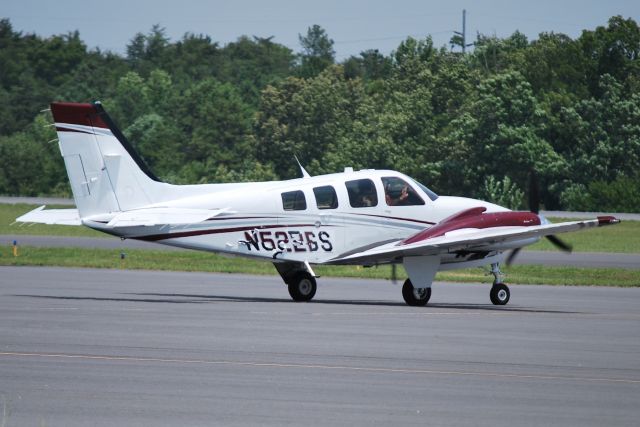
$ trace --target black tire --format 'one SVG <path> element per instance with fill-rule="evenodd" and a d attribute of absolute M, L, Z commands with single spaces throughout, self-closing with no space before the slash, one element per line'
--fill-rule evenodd
<path fill-rule="evenodd" d="M 506 305 L 510 298 L 510 292 L 508 287 L 504 284 L 500 283 L 501 284 L 494 284 L 491 289 L 490 293 L 490 297 L 491 301 L 494 305 Z"/>
<path fill-rule="evenodd" d="M 291 297 L 294 301 L 301 302 L 306 302 L 312 300 L 315 295 L 317 288 L 316 279 L 307 272 L 300 272 L 293 277 L 288 284 L 288 290 Z"/>
<path fill-rule="evenodd" d="M 427 288 L 417 289 L 414 288 L 409 278 L 404 283 L 402 290 L 402 294 L 405 301 L 409 306 L 425 306 L 428 302 L 430 298 L 431 294 L 431 288 Z"/>

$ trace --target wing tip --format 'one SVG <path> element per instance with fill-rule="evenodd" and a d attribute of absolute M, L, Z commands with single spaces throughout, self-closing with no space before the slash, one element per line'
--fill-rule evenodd
<path fill-rule="evenodd" d="M 621 220 L 613 216 L 598 216 L 597 218 L 599 227 L 600 226 L 607 225 L 616 224 L 621 222 Z"/>

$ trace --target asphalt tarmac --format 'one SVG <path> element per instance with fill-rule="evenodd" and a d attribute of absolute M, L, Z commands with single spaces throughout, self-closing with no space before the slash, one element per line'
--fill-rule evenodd
<path fill-rule="evenodd" d="M 586 267 L 640 269 L 640 254 L 605 253 L 587 253 L 583 252 L 565 253 L 558 251 L 534 251 L 522 250 L 513 264 L 539 264 L 551 266 L 565 266 Z M 46 247 L 69 247 L 115 249 L 119 250 L 136 249 L 171 250 L 184 250 L 179 248 L 142 241 L 132 240 L 124 240 L 114 237 L 97 238 L 77 237 L 45 236 L 13 235 L 0 235 L 0 244 L 9 245 L 15 240 L 20 245 Z"/>
<path fill-rule="evenodd" d="M 488 285 L 434 283 L 431 305 L 420 308 L 404 306 L 399 287 L 383 281 L 321 278 L 316 301 L 309 303 L 292 303 L 279 278 L 213 274 L 0 266 L 0 425 L 86 426 L 127 425 L 145 426 L 208 425 L 344 425 L 605 426 L 638 426 L 640 406 L 640 289 L 528 286 L 512 286 L 512 300 L 506 307 L 495 307 L 488 302 Z"/>

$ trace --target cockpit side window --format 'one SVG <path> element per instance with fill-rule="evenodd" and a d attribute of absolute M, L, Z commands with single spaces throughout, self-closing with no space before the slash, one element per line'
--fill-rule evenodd
<path fill-rule="evenodd" d="M 346 181 L 345 183 L 347 190 L 351 207 L 357 208 L 377 206 L 378 202 L 376 187 L 372 180 L 368 179 L 360 179 L 358 180 Z"/>
<path fill-rule="evenodd" d="M 434 192 L 428 188 L 424 185 L 417 181 L 413 180 L 416 185 L 420 188 L 421 188 L 424 193 L 433 201 L 437 200 L 439 196 Z"/>
<path fill-rule="evenodd" d="M 408 206 L 425 205 L 424 201 L 408 183 L 399 177 L 383 177 L 382 181 L 385 192 L 385 201 L 388 206 Z"/>
<path fill-rule="evenodd" d="M 307 206 L 305 196 L 303 192 L 299 190 L 287 192 L 281 194 L 283 206 L 284 211 L 295 210 L 306 210 Z"/>
<path fill-rule="evenodd" d="M 314 193 L 318 209 L 334 209 L 338 208 L 338 200 L 336 192 L 333 186 L 322 186 L 313 188 Z"/>

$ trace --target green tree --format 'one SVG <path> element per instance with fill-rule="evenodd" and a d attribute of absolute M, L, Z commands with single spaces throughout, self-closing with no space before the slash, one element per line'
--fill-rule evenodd
<path fill-rule="evenodd" d="M 346 79 L 342 66 L 333 66 L 321 73 L 318 77 L 311 79 L 289 78 L 276 87 L 272 86 L 264 90 L 260 111 L 257 115 L 255 129 L 258 146 L 258 155 L 260 159 L 267 159 L 274 165 L 274 169 L 282 178 L 290 178 L 298 176 L 299 172 L 293 156 L 298 155 L 303 164 L 309 165 L 315 159 L 318 165 L 309 169 L 316 174 L 322 167 L 321 158 L 349 127 L 355 114 L 355 110 L 363 95 L 361 82 Z"/>
<path fill-rule="evenodd" d="M 538 39 L 532 42 L 529 48 L 524 51 L 524 59 L 522 73 L 531 85 L 534 92 L 546 97 L 552 94 L 557 98 L 559 96 L 568 97 L 567 104 L 577 99 L 583 99 L 589 95 L 585 71 L 588 61 L 579 43 L 564 34 L 548 33 L 541 33 Z"/>
<path fill-rule="evenodd" d="M 215 165 L 223 164 L 232 169 L 243 163 L 243 159 L 255 158 L 254 150 L 249 143 L 249 138 L 251 127 L 252 110 L 242 99 L 237 90 L 231 85 L 227 83 L 221 83 L 214 79 L 207 79 L 194 85 L 186 91 L 177 104 L 175 114 L 178 128 L 187 137 L 183 150 L 186 162 L 193 161 L 204 162 L 209 159 Z"/>
<path fill-rule="evenodd" d="M 219 80 L 229 82 L 236 86 L 245 102 L 255 106 L 259 103 L 260 93 L 267 85 L 274 83 L 290 75 L 293 69 L 295 57 L 290 49 L 282 45 L 272 42 L 272 38 L 261 38 L 257 37 L 249 38 L 243 35 L 235 42 L 230 43 L 221 50 L 224 60 Z"/>
<path fill-rule="evenodd" d="M 179 170 L 184 164 L 184 155 L 181 149 L 184 142 L 184 137 L 173 122 L 155 113 L 139 116 L 132 125 L 125 129 L 124 133 L 153 171 L 161 178 L 171 181 L 176 181 Z"/>
<path fill-rule="evenodd" d="M 316 24 L 308 28 L 306 36 L 299 35 L 299 39 L 302 49 L 300 56 L 300 76 L 307 78 L 315 76 L 334 63 L 335 57 L 335 52 L 333 48 L 334 42 L 327 34 L 325 30 L 320 26 Z"/>
<path fill-rule="evenodd" d="M 208 35 L 187 33 L 177 42 L 167 46 L 166 53 L 163 57 L 162 65 L 162 69 L 170 74 L 173 81 L 180 89 L 184 89 L 190 85 L 195 81 L 203 80 L 210 77 L 221 78 L 223 72 L 224 60 L 222 50 L 218 42 L 214 42 Z"/>
<path fill-rule="evenodd" d="M 501 180 L 496 179 L 495 177 L 490 175 L 486 177 L 483 186 L 481 195 L 483 199 L 508 208 L 514 210 L 518 210 L 523 208 L 523 204 L 524 192 L 521 190 L 506 176 Z"/>
<path fill-rule="evenodd" d="M 383 55 L 376 49 L 371 49 L 362 52 L 357 56 L 351 56 L 342 63 L 347 78 L 353 78 L 360 77 L 367 81 L 387 79 L 391 76 L 392 66 L 392 62 L 391 58 Z"/>
<path fill-rule="evenodd" d="M 607 74 L 612 76 L 619 82 L 626 83 L 628 78 L 636 79 L 640 71 L 640 26 L 631 18 L 625 19 L 621 16 L 614 16 L 609 19 L 607 27 L 599 26 L 594 31 L 584 30 L 579 40 L 586 57 L 590 59 L 588 67 L 584 70 L 587 74 L 592 93 L 596 94 L 600 87 L 600 76 Z"/>
<path fill-rule="evenodd" d="M 110 113 L 114 118 L 120 127 L 125 128 L 135 121 L 135 119 L 149 111 L 149 92 L 144 79 L 136 71 L 130 71 L 119 79 L 115 101 L 116 109 Z"/>
<path fill-rule="evenodd" d="M 511 71 L 487 78 L 478 87 L 478 97 L 469 107 L 468 114 L 462 116 L 452 124 L 459 129 L 452 136 L 463 139 L 473 161 L 467 163 L 465 175 L 475 179 L 465 184 L 470 186 L 467 191 L 476 192 L 487 175 L 499 177 L 508 176 L 523 187 L 527 181 L 530 170 L 536 170 L 543 179 L 555 177 L 564 167 L 563 159 L 542 136 L 545 116 L 533 94 L 531 87 L 519 72 Z"/>
<path fill-rule="evenodd" d="M 9 136 L 0 136 L 0 188 L 3 194 L 28 196 L 47 195 L 66 192 L 66 174 L 55 138 L 55 131 L 48 125 L 48 120 L 41 114 L 23 131 Z"/>
<path fill-rule="evenodd" d="M 500 73 L 508 71 L 509 69 L 520 70 L 522 66 L 522 59 L 523 53 L 528 49 L 528 41 L 525 35 L 516 30 L 510 37 L 503 39 L 493 36 L 489 36 L 478 34 L 474 46 L 474 50 L 470 58 L 475 67 L 487 74 L 494 73 Z"/>
<path fill-rule="evenodd" d="M 166 34 L 166 29 L 155 23 L 147 34 L 137 33 L 126 47 L 127 55 L 127 59 L 137 72 L 145 75 L 151 70 L 160 66 L 168 53 L 169 39 Z"/>
<path fill-rule="evenodd" d="M 565 177 L 572 182 L 585 185 L 593 181 L 612 181 L 621 176 L 637 177 L 640 169 L 640 94 L 627 94 L 620 83 L 612 76 L 604 75 L 601 79 L 598 91 L 602 93 L 601 97 L 581 101 L 571 108 L 564 108 L 559 119 L 556 146 L 560 153 L 568 160 L 569 166 Z"/>

